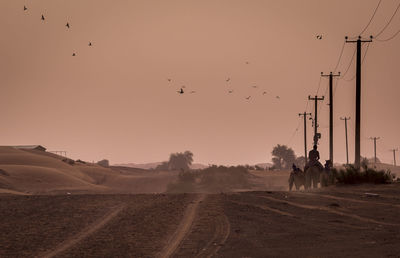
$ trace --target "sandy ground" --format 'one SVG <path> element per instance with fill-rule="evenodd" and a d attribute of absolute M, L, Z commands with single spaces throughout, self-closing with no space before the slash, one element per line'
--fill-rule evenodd
<path fill-rule="evenodd" d="M 105 168 L 89 163 L 76 163 L 71 165 L 62 161 L 63 157 L 44 152 L 17 150 L 0 146 L 0 257 L 400 257 L 400 183 L 384 185 L 335 186 L 310 191 L 288 192 L 289 171 L 251 171 L 248 177 L 251 188 L 243 189 L 232 188 L 230 193 L 218 193 L 165 194 L 168 184 L 178 179 L 178 172 L 164 171 L 149 171 L 138 169 L 118 167 Z"/>
<path fill-rule="evenodd" d="M 309 192 L 264 191 L 212 194 L 192 194 L 102 195 L 48 195 L 34 196 L 4 195 L 0 196 L 0 244 L 0 257 L 147 257 L 399 257 L 400 249 L 400 222 L 398 218 L 400 211 L 400 184 L 378 186 L 366 185 L 351 187 L 332 187 Z"/>

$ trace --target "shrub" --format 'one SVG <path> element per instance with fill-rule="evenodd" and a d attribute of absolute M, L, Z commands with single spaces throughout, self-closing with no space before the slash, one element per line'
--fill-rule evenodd
<path fill-rule="evenodd" d="M 389 183 L 393 181 L 393 177 L 390 171 L 378 170 L 372 169 L 367 167 L 362 171 L 350 165 L 345 168 L 338 171 L 335 169 L 333 169 L 333 173 L 336 175 L 336 179 L 338 183 L 347 184 L 356 184 L 365 183 L 382 184 Z"/>

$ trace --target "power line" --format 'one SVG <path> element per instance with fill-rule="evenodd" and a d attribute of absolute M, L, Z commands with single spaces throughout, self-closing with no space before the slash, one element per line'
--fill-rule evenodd
<path fill-rule="evenodd" d="M 362 64 L 364 63 L 366 56 L 367 55 L 370 43 L 369 41 L 368 43 L 362 59 Z M 354 74 L 354 76 L 350 79 L 344 79 L 344 80 L 349 82 L 350 81 L 354 80 L 356 76 L 356 74 Z"/>
<path fill-rule="evenodd" d="M 400 32 L 400 28 L 394 35 L 386 39 L 375 39 L 378 41 L 382 42 L 389 41 L 396 37 Z"/>
<path fill-rule="evenodd" d="M 358 34 L 361 36 L 369 26 L 373 19 L 380 5 L 382 0 L 380 0 L 377 5 L 373 13 L 373 14 L 370 19 L 368 23 L 364 29 Z"/>
<path fill-rule="evenodd" d="M 318 85 L 318 89 L 317 90 L 316 95 L 318 95 L 321 84 L 321 77 L 320 77 Z"/>
<path fill-rule="evenodd" d="M 356 48 L 354 51 L 351 59 L 348 66 L 345 71 L 343 75 L 342 74 L 342 78 L 344 78 L 348 72 L 350 67 L 353 62 L 356 51 Z"/>
<path fill-rule="evenodd" d="M 337 62 L 336 67 L 335 65 L 334 73 L 336 72 L 342 57 L 344 50 L 344 48 L 346 44 L 346 42 L 344 41 L 342 46 L 338 61 Z"/>
<path fill-rule="evenodd" d="M 400 3 L 399 3 L 395 11 L 386 25 L 385 25 L 381 31 L 374 36 L 376 38 L 380 36 L 386 29 L 389 26 L 393 19 L 400 7 Z"/>

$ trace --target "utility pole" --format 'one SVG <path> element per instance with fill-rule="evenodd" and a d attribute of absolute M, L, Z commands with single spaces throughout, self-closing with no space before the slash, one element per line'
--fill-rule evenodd
<path fill-rule="evenodd" d="M 311 113 L 309 113 L 303 112 L 305 113 L 300 113 L 297 115 L 305 117 L 304 118 L 304 141 L 305 157 L 305 164 L 307 164 L 307 134 L 306 119 L 307 115 L 311 116 Z"/>
<path fill-rule="evenodd" d="M 308 96 L 309 101 L 310 100 L 314 100 L 315 102 L 314 122 L 314 136 L 313 141 L 314 139 L 314 145 L 317 145 L 318 143 L 319 138 L 321 138 L 320 133 L 319 135 L 317 130 L 318 126 L 317 116 L 318 108 L 318 103 L 319 99 L 320 101 L 324 100 L 324 96 L 323 96 L 319 98 L 316 94 L 315 97 Z"/>
<path fill-rule="evenodd" d="M 397 150 L 398 152 L 398 148 L 394 149 L 391 149 L 391 151 L 393 151 L 394 166 L 396 167 L 396 154 L 395 154 Z"/>
<path fill-rule="evenodd" d="M 357 40 L 349 41 L 347 36 L 344 38 L 346 39 L 346 43 L 356 43 L 357 45 L 357 56 L 356 60 L 357 65 L 356 72 L 356 115 L 355 142 L 355 167 L 359 169 L 360 167 L 360 149 L 361 123 L 361 61 L 362 63 L 361 56 L 361 43 L 366 42 L 372 42 L 372 36 L 370 36 L 370 40 L 361 40 L 361 36 L 359 36 Z"/>
<path fill-rule="evenodd" d="M 347 126 L 347 121 L 350 120 L 350 117 L 343 117 L 345 118 L 340 118 L 340 119 L 345 121 L 345 131 L 346 147 L 346 162 L 347 166 L 349 164 L 348 151 L 348 141 Z"/>
<path fill-rule="evenodd" d="M 333 165 L 333 77 L 334 77 L 340 76 L 340 71 L 338 74 L 334 74 L 331 72 L 330 71 L 329 75 L 324 75 L 322 71 L 320 76 L 325 77 L 329 77 L 329 102 L 330 110 L 329 129 L 329 148 L 330 160 Z"/>
<path fill-rule="evenodd" d="M 376 154 L 376 140 L 378 140 L 381 138 L 379 137 L 370 137 L 371 140 L 374 140 L 374 162 L 376 166 L 377 161 Z"/>

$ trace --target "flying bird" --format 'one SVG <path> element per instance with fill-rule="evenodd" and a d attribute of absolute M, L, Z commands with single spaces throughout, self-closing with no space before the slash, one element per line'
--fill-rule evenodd
<path fill-rule="evenodd" d="M 173 80 L 169 78 L 167 79 L 169 83 L 170 82 Z"/>
<path fill-rule="evenodd" d="M 248 100 L 252 97 L 250 96 L 246 97 L 246 99 Z"/>
<path fill-rule="evenodd" d="M 76 53 L 73 53 L 72 56 L 76 56 Z"/>
<path fill-rule="evenodd" d="M 70 26 L 68 22 L 67 21 L 67 24 L 65 25 L 69 30 Z"/>
<path fill-rule="evenodd" d="M 227 92 L 232 93 L 233 93 L 233 90 L 230 90 Z"/>
<path fill-rule="evenodd" d="M 24 4 L 24 11 L 26 11 L 28 9 Z"/>
<path fill-rule="evenodd" d="M 92 46 L 92 44 L 93 43 L 89 42 L 88 46 Z"/>
<path fill-rule="evenodd" d="M 45 18 L 43 14 L 41 17 L 41 21 L 42 19 L 44 22 Z"/>
<path fill-rule="evenodd" d="M 265 90 L 262 95 L 268 94 L 267 93 Z"/>
<path fill-rule="evenodd" d="M 184 94 L 183 88 L 181 88 L 180 91 L 176 91 L 180 94 Z"/>
<path fill-rule="evenodd" d="M 276 96 L 277 99 L 280 99 L 280 96 Z"/>
<path fill-rule="evenodd" d="M 228 78 L 227 77 L 226 82 L 229 82 L 230 80 L 230 78 Z"/>
<path fill-rule="evenodd" d="M 322 38 L 322 35 L 318 35 L 315 37 L 319 40 L 323 39 Z"/>

